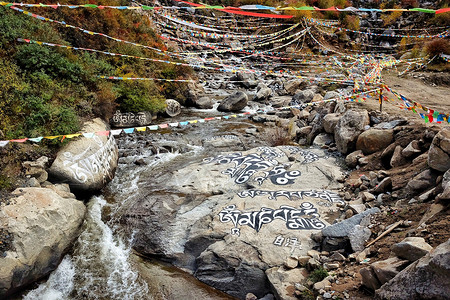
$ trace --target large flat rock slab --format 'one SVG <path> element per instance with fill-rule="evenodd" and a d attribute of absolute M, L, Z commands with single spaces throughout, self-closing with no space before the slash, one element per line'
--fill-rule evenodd
<path fill-rule="evenodd" d="M 334 222 L 338 207 L 343 201 L 334 190 L 338 188 L 343 175 L 334 158 L 326 156 L 321 149 L 304 149 L 292 146 L 263 147 L 241 152 L 225 152 L 188 165 L 172 172 L 152 177 L 150 183 L 140 182 L 141 187 L 147 185 L 148 192 L 137 198 L 122 215 L 122 221 L 136 233 L 134 248 L 141 253 L 166 258 L 176 265 L 189 270 L 200 280 L 231 295 L 243 299 L 248 292 L 260 297 L 273 291 L 267 279 L 266 269 L 282 267 L 291 257 L 303 256 L 317 244 L 309 237 Z"/>

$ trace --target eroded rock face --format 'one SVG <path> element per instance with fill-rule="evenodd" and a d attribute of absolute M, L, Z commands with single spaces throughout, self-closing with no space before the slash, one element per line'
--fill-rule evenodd
<path fill-rule="evenodd" d="M 122 222 L 136 231 L 134 248 L 141 253 L 165 258 L 172 261 L 175 265 L 191 270 L 198 279 L 212 286 L 242 299 L 249 292 L 261 297 L 270 292 L 266 269 L 283 266 L 291 255 L 298 256 L 305 255 L 315 244 L 309 235 L 332 223 L 335 217 L 327 217 L 338 210 L 337 204 L 343 202 L 333 190 L 339 188 L 342 175 L 340 169 L 334 165 L 335 159 L 327 157 L 322 150 L 315 149 L 307 150 L 291 146 L 274 147 L 262 147 L 243 152 L 224 153 L 187 166 L 152 179 L 152 186 L 122 214 Z"/>
<path fill-rule="evenodd" d="M 439 132 L 433 139 L 432 144 L 429 151 L 428 158 L 428 163 L 430 167 L 436 170 L 443 172 L 447 171 L 450 167 L 450 128 L 446 127 Z"/>
<path fill-rule="evenodd" d="M 356 141 L 358 137 L 364 129 L 366 125 L 370 125 L 370 121 L 368 113 L 366 110 L 348 110 L 339 120 L 335 128 L 335 141 L 338 149 L 341 153 L 345 154 L 349 153 L 355 149 Z"/>
<path fill-rule="evenodd" d="M 0 297 L 13 293 L 18 289 L 45 276 L 57 267 L 63 254 L 77 237 L 86 211 L 83 202 L 76 200 L 67 185 L 56 185 L 49 188 L 19 188 L 12 193 L 15 197 L 9 200 L 10 204 L 1 206 L 0 215 L 0 223 L 13 237 L 13 249 L 6 252 L 6 257 L 0 258 Z"/>
<path fill-rule="evenodd" d="M 450 294 L 450 239 L 448 241 L 438 246 L 432 251 L 406 268 L 376 291 L 376 299 L 406 299 L 410 300 L 427 299 L 447 299 Z"/>
<path fill-rule="evenodd" d="M 102 189 L 113 178 L 118 162 L 118 149 L 113 135 L 107 136 L 107 125 L 101 119 L 95 119 L 91 122 L 88 122 L 83 128 L 83 132 L 87 132 L 87 136 L 83 136 L 69 143 L 59 151 L 55 160 L 49 170 L 50 174 L 59 181 L 69 184 L 71 188 L 84 191 L 94 191 Z M 106 135 L 99 135 L 94 133 L 103 131 Z"/>

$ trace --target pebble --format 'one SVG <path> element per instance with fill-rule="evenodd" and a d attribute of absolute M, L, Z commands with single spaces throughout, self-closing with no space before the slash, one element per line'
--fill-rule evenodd
<path fill-rule="evenodd" d="M 331 293 L 327 292 L 326 291 L 323 295 L 323 298 L 327 299 L 331 299 L 332 297 Z"/>

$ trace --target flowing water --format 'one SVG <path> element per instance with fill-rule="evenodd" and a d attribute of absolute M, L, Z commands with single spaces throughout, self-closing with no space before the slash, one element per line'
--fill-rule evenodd
<path fill-rule="evenodd" d="M 149 181 L 149 176 L 155 176 L 155 170 L 166 172 L 180 167 L 180 163 L 199 160 L 208 155 L 202 145 L 201 141 L 211 136 L 230 133 L 226 129 L 256 127 L 243 119 L 238 119 L 234 121 L 220 121 L 216 123 L 206 123 L 196 128 L 152 134 L 123 135 L 117 140 L 119 148 L 119 165 L 114 179 L 105 189 L 103 195 L 92 197 L 87 203 L 87 214 L 82 227 L 82 231 L 71 252 L 64 257 L 61 263 L 48 279 L 33 290 L 26 292 L 22 299 L 26 300 L 81 299 L 177 299 L 177 293 L 181 296 L 180 292 L 167 292 L 155 291 L 149 275 L 139 273 L 148 272 L 158 274 L 164 271 L 166 276 L 173 277 L 177 270 L 154 265 L 149 266 L 147 260 L 133 258 L 133 252 L 131 248 L 133 236 L 126 235 L 119 222 L 120 213 L 139 196 L 140 184 Z M 194 283 L 188 274 L 178 275 L 185 278 L 181 285 L 186 284 L 204 299 L 229 299 L 228 297 L 199 283 Z M 195 117 L 188 113 L 179 118 Z M 200 111 L 196 114 L 204 115 L 206 111 Z M 140 180 L 142 175 L 147 180 Z"/>

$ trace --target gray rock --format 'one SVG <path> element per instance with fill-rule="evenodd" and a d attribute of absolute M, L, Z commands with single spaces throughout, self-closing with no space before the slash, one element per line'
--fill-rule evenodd
<path fill-rule="evenodd" d="M 428 163 L 430 167 L 436 170 L 443 172 L 447 171 L 450 167 L 450 128 L 446 127 L 439 131 L 433 139 L 432 144 L 429 151 L 428 158 Z"/>
<path fill-rule="evenodd" d="M 378 124 L 373 128 L 382 129 L 392 129 L 398 126 L 403 125 L 407 123 L 407 120 L 405 119 L 398 119 L 400 120 L 396 120 L 389 122 L 383 122 Z"/>
<path fill-rule="evenodd" d="M 379 151 L 386 148 L 389 144 L 390 145 L 393 139 L 393 130 L 388 130 L 370 129 L 361 133 L 358 137 L 356 144 L 356 150 L 362 150 L 365 155 L 371 154 Z"/>
<path fill-rule="evenodd" d="M 360 158 L 364 157 L 364 155 L 362 151 L 361 150 L 357 150 L 347 155 L 345 159 L 346 165 L 350 168 L 355 168 L 357 165 Z"/>
<path fill-rule="evenodd" d="M 349 202 L 349 207 L 354 213 L 358 214 L 363 212 L 367 209 L 366 208 L 365 204 L 350 204 Z"/>
<path fill-rule="evenodd" d="M 319 134 L 314 138 L 313 145 L 321 147 L 322 146 L 328 145 L 334 141 L 333 136 L 329 135 L 331 134 L 324 133 L 320 133 L 322 134 Z"/>
<path fill-rule="evenodd" d="M 289 95 L 293 96 L 298 89 L 303 85 L 306 83 L 304 81 L 299 79 L 294 79 L 296 80 L 291 80 L 284 84 L 284 87 L 286 91 L 288 94 Z"/>
<path fill-rule="evenodd" d="M 341 97 L 340 96 L 340 94 L 338 92 L 332 91 L 328 91 L 323 98 L 323 100 L 333 99 Z"/>
<path fill-rule="evenodd" d="M 340 118 L 340 114 L 332 113 L 333 114 L 328 114 L 324 116 L 323 121 L 324 130 L 328 133 L 334 134 L 334 131 L 337 124 Z"/>
<path fill-rule="evenodd" d="M 36 179 L 39 184 L 42 183 L 48 179 L 48 174 L 45 169 L 46 169 L 46 165 L 48 162 L 48 157 L 42 156 L 44 157 L 41 157 L 35 161 L 27 161 L 22 163 L 22 165 L 25 169 L 25 175 L 29 175 Z"/>
<path fill-rule="evenodd" d="M 407 163 L 407 160 L 402 156 L 402 152 L 403 148 L 399 145 L 397 145 L 394 150 L 390 163 L 391 167 L 396 167 L 401 166 Z"/>
<path fill-rule="evenodd" d="M 96 191 L 101 189 L 113 178 L 118 162 L 118 149 L 113 135 L 105 136 L 94 135 L 90 138 L 84 136 L 71 141 L 58 152 L 57 156 L 49 170 L 50 175 L 59 181 L 64 182 L 69 184 L 71 188 L 84 191 Z M 100 132 L 108 130 L 107 126 L 101 119 L 95 119 L 90 122 L 87 122 L 83 128 L 83 132 Z"/>
<path fill-rule="evenodd" d="M 412 262 L 416 261 L 430 252 L 433 248 L 429 244 L 425 242 L 424 238 L 420 237 L 406 237 L 403 241 L 392 246 L 392 250 L 398 257 L 406 259 Z"/>
<path fill-rule="evenodd" d="M 338 150 L 343 154 L 347 154 L 354 150 L 355 148 L 356 141 L 359 135 L 370 122 L 368 114 L 366 110 L 349 110 L 340 118 L 335 130 L 335 139 Z"/>
<path fill-rule="evenodd" d="M 237 81 L 237 84 L 243 87 L 248 88 L 256 87 L 258 83 L 255 79 L 255 77 L 254 73 L 238 72 L 235 75 L 230 78 L 230 81 Z"/>
<path fill-rule="evenodd" d="M 329 258 L 330 261 L 345 261 L 345 257 L 340 253 L 338 252 L 334 252 Z"/>
<path fill-rule="evenodd" d="M 408 182 L 407 187 L 412 193 L 415 193 L 423 191 L 435 185 L 436 179 L 436 174 L 432 173 L 430 169 L 428 169 L 424 171 L 415 176 L 413 179 Z"/>
<path fill-rule="evenodd" d="M 241 91 L 237 91 L 235 92 L 224 99 L 222 101 L 218 107 L 218 111 L 226 112 L 230 112 L 239 111 L 241 110 L 247 105 L 248 99 L 247 95 L 243 92 Z"/>
<path fill-rule="evenodd" d="M 255 96 L 253 100 L 258 102 L 267 100 L 272 94 L 272 90 L 268 87 L 263 84 L 259 84 L 257 88 L 257 91 Z"/>
<path fill-rule="evenodd" d="M 322 232 L 323 236 L 328 237 L 347 237 L 356 225 L 359 225 L 363 218 L 368 215 L 379 213 L 381 209 L 375 207 L 365 211 L 362 213 L 355 215 L 350 218 L 329 226 L 323 229 Z"/>
<path fill-rule="evenodd" d="M 21 188 L 14 191 L 8 205 L 2 206 L 0 212 L 0 224 L 13 236 L 12 249 L 6 252 L 6 257 L 0 258 L 0 297 L 4 297 L 13 293 L 19 289 L 45 276 L 57 267 L 63 255 L 77 237 L 85 214 L 85 208 L 84 203 L 73 198 L 63 198 L 54 191 L 47 188 Z"/>
<path fill-rule="evenodd" d="M 313 90 L 307 89 L 309 90 L 305 90 L 297 92 L 292 98 L 290 105 L 297 105 L 311 102 L 314 97 L 315 93 Z"/>
<path fill-rule="evenodd" d="M 419 155 L 421 152 L 419 145 L 419 142 L 416 140 L 412 140 L 402 151 L 402 156 L 409 159 L 413 158 L 415 156 Z"/>
<path fill-rule="evenodd" d="M 376 290 L 380 288 L 383 284 L 387 282 L 393 278 L 410 263 L 406 260 L 402 260 L 396 257 L 393 257 L 386 260 L 376 262 L 365 268 L 360 270 L 360 273 L 362 277 L 362 284 L 372 290 Z"/>
<path fill-rule="evenodd" d="M 374 188 L 374 192 L 377 193 L 384 193 L 391 190 L 392 188 L 392 180 L 390 177 L 386 177 Z"/>
<path fill-rule="evenodd" d="M 364 250 L 365 246 L 365 244 L 369 239 L 371 235 L 371 231 L 367 227 L 359 226 L 361 225 L 357 225 L 353 227 L 353 228 L 349 233 L 348 235 L 350 243 L 351 246 L 354 252 L 356 252 Z"/>
<path fill-rule="evenodd" d="M 200 97 L 199 99 L 194 102 L 194 106 L 200 109 L 212 109 L 213 107 L 213 102 L 211 98 L 209 97 Z"/>
<path fill-rule="evenodd" d="M 165 104 L 166 104 L 165 113 L 166 115 L 170 117 L 174 117 L 180 114 L 181 112 L 181 106 L 179 102 L 173 99 L 166 99 Z"/>
<path fill-rule="evenodd" d="M 410 265 L 398 274 L 391 280 L 383 285 L 380 289 L 376 291 L 376 299 L 382 299 L 417 300 L 422 299 L 433 299 L 442 300 L 447 299 L 450 294 L 450 239 L 420 259 Z"/>

